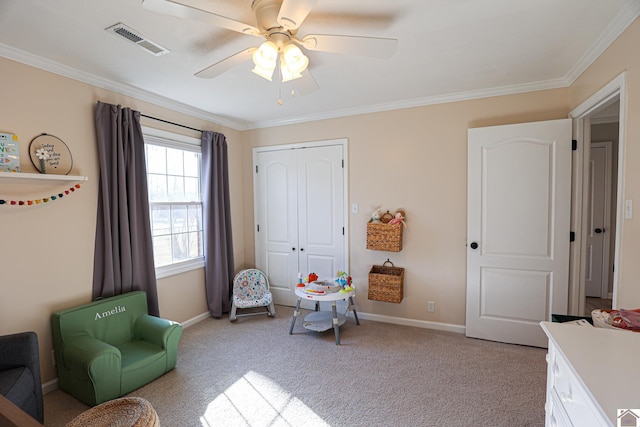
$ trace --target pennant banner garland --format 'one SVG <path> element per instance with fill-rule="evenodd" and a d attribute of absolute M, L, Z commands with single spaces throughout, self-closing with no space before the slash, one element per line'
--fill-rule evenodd
<path fill-rule="evenodd" d="M 81 184 L 75 184 L 74 186 L 58 194 L 31 200 L 14 200 L 0 199 L 0 205 L 23 206 L 33 206 L 58 200 L 73 193 L 77 190 L 81 188 Z"/>

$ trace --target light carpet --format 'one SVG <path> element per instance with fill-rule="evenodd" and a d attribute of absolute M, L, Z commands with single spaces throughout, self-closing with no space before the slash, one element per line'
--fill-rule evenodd
<path fill-rule="evenodd" d="M 219 319 L 209 318 L 184 330 L 176 369 L 128 395 L 142 397 L 153 403 L 163 427 L 216 426 L 418 426 L 543 426 L 546 376 L 545 350 L 467 338 L 461 334 L 377 322 L 360 319 L 360 326 L 351 318 L 340 328 L 342 345 L 336 347 L 333 330 L 321 333 L 305 330 L 299 316 L 293 335 L 288 334 L 293 308 L 278 305 L 276 317 L 258 316 L 244 317 L 231 324 L 226 317 Z M 45 395 L 45 426 L 61 427 L 89 407 L 60 390 Z"/>

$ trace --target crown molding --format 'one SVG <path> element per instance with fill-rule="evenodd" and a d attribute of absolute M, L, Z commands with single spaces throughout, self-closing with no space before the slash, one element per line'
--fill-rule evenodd
<path fill-rule="evenodd" d="M 237 130 L 247 130 L 247 124 L 212 114 L 205 111 L 129 85 L 119 83 L 93 75 L 59 63 L 15 48 L 4 44 L 0 43 L 0 56 L 49 72 L 123 95 L 130 97 L 197 118 L 211 122 Z"/>
<path fill-rule="evenodd" d="M 578 78 L 605 50 L 626 30 L 628 26 L 640 16 L 640 2 L 635 1 L 631 3 L 624 9 L 617 16 L 603 32 L 600 37 L 596 42 L 569 71 L 566 76 L 566 86 L 573 84 Z"/>
<path fill-rule="evenodd" d="M 522 84 L 504 86 L 486 89 L 453 93 L 427 97 L 416 98 L 394 102 L 370 105 L 364 107 L 336 110 L 328 112 L 275 120 L 256 122 L 248 124 L 248 129 L 256 129 L 295 124 L 307 122 L 381 112 L 417 107 L 485 98 L 567 87 L 565 78 Z"/>

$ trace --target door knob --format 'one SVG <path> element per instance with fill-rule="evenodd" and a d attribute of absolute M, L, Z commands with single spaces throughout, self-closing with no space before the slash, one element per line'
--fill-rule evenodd
<path fill-rule="evenodd" d="M 302 249 L 301 247 L 300 251 L 304 251 L 303 247 Z"/>
<path fill-rule="evenodd" d="M 297 249 L 294 247 L 292 247 L 292 251 L 295 251 Z"/>
<path fill-rule="evenodd" d="M 596 234 L 600 234 L 600 233 L 604 232 L 604 229 L 598 228 L 597 228 L 594 230 Z"/>
<path fill-rule="evenodd" d="M 472 242 L 470 245 L 471 249 L 475 249 L 474 250 L 478 248 L 478 243 L 476 242 Z"/>

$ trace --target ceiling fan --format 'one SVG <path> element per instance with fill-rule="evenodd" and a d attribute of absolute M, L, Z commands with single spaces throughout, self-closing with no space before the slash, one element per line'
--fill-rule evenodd
<path fill-rule="evenodd" d="M 318 86 L 307 68 L 309 61 L 300 48 L 312 51 L 316 51 L 359 55 L 380 58 L 390 58 L 395 51 L 398 43 L 396 39 L 356 36 L 308 34 L 300 39 L 297 35 L 300 27 L 318 0 L 252 0 L 251 7 L 256 19 L 256 26 L 243 23 L 230 18 L 172 0 L 143 0 L 143 7 L 149 10 L 182 18 L 200 21 L 241 33 L 266 39 L 260 46 L 246 49 L 222 60 L 196 73 L 196 77 L 213 78 L 252 58 L 255 68 L 251 71 L 271 81 L 279 60 L 279 70 L 283 82 L 300 78 L 299 90 L 304 94 L 316 90 Z"/>

